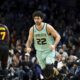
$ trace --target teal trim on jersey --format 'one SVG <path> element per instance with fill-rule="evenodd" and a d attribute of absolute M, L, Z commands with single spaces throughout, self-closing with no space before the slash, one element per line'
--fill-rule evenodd
<path fill-rule="evenodd" d="M 37 51 L 47 51 L 45 50 L 51 51 L 50 46 L 51 45 L 55 44 L 54 43 L 54 39 L 50 34 L 49 36 L 46 30 L 47 26 L 46 27 L 47 23 L 43 23 L 43 29 L 39 31 L 39 29 L 38 31 L 35 25 L 34 26 L 34 46 Z"/>

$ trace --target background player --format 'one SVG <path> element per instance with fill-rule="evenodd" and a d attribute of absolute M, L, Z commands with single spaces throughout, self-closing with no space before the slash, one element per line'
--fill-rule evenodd
<path fill-rule="evenodd" d="M 6 73 L 4 72 L 7 66 L 8 53 L 9 49 L 9 31 L 7 27 L 8 26 L 6 26 L 2 24 L 0 24 L 0 59 L 2 71 L 1 75 L 4 75 Z"/>

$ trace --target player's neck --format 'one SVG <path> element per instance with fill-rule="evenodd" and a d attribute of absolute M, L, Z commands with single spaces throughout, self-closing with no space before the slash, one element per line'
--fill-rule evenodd
<path fill-rule="evenodd" d="M 38 30 L 42 30 L 43 26 L 43 21 L 41 24 L 37 25 L 36 26 Z"/>
<path fill-rule="evenodd" d="M 36 26 L 42 26 L 43 22 L 36 24 Z"/>

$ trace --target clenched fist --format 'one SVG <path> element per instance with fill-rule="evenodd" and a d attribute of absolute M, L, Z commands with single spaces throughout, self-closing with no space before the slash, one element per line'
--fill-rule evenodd
<path fill-rule="evenodd" d="M 31 48 L 27 48 L 27 52 L 30 53 L 32 49 Z"/>
<path fill-rule="evenodd" d="M 51 50 L 54 51 L 56 49 L 55 45 L 50 45 Z"/>

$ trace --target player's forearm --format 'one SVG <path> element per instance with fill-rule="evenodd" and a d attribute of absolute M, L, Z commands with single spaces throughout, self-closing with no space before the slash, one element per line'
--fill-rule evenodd
<path fill-rule="evenodd" d="M 28 40 L 26 44 L 26 47 L 29 48 L 31 47 L 32 41 Z"/>
<path fill-rule="evenodd" d="M 55 41 L 53 45 L 56 47 L 57 47 L 58 43 L 59 43 L 61 38 L 59 34 L 55 39 Z"/>
<path fill-rule="evenodd" d="M 31 47 L 30 49 L 32 42 L 33 41 L 28 40 L 26 44 L 26 52 L 29 53 L 31 52 Z"/>

